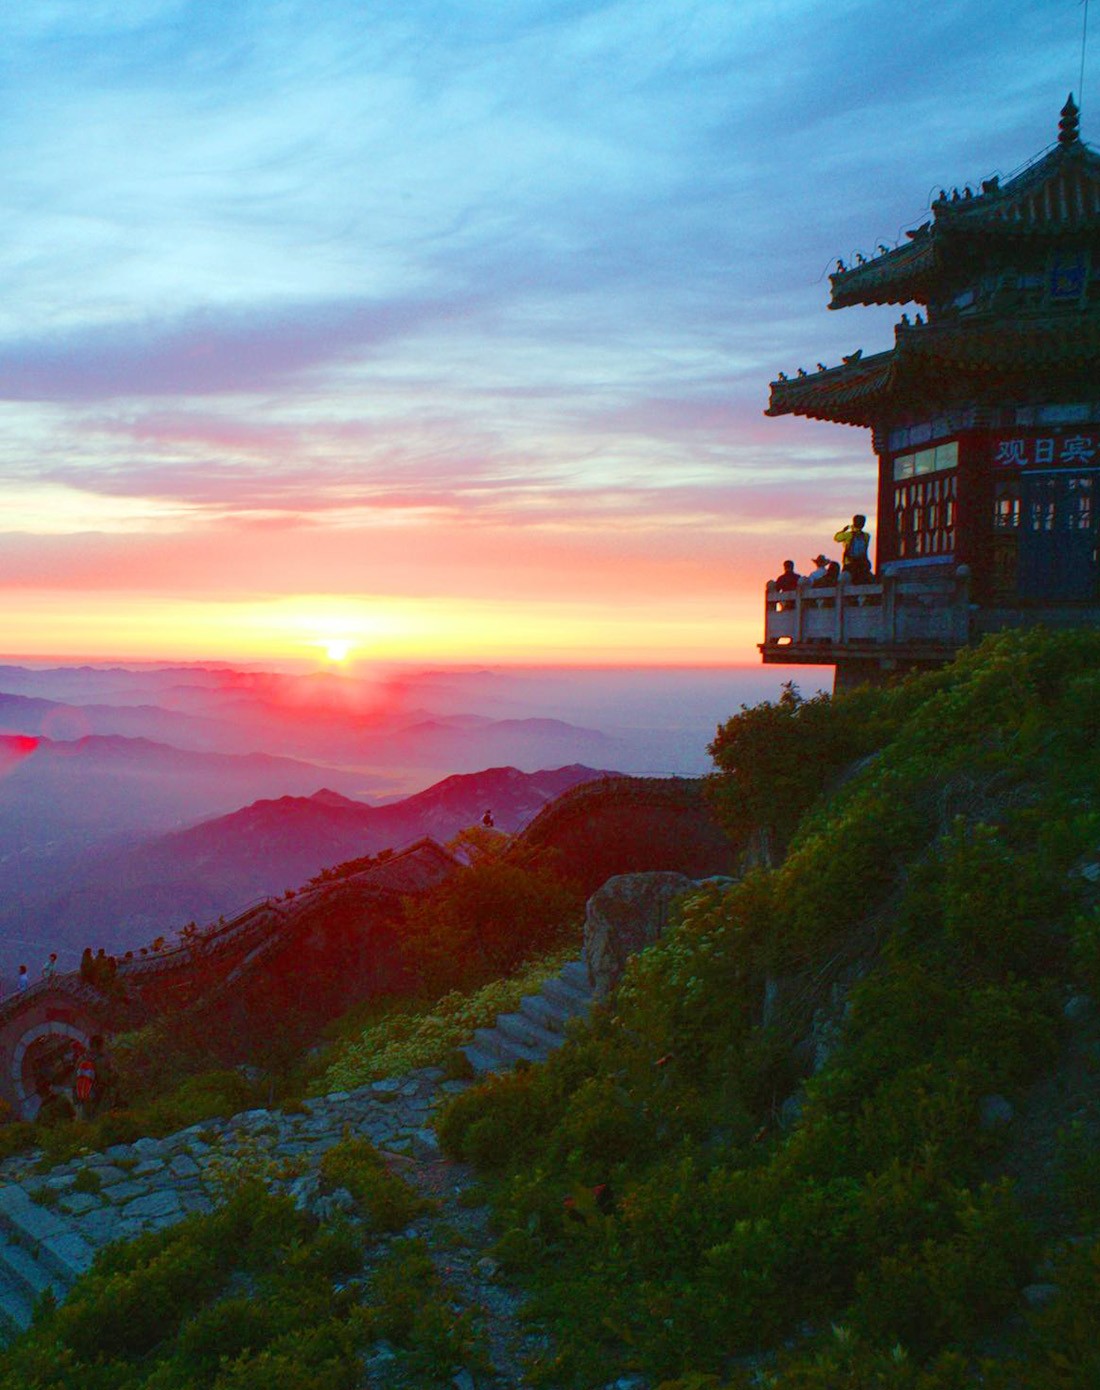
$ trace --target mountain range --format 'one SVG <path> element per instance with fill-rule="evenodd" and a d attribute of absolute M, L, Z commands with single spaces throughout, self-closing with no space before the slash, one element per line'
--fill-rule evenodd
<path fill-rule="evenodd" d="M 510 766 L 451 776 L 413 796 L 384 805 L 365 805 L 326 787 L 311 795 L 261 799 L 228 815 L 77 860 L 7 897 L 0 911 L 0 944 L 8 973 L 27 956 L 30 943 L 60 952 L 63 965 L 72 965 L 85 944 L 115 952 L 147 944 L 155 936 L 176 931 L 188 921 L 206 922 L 242 909 L 252 901 L 295 888 L 325 868 L 388 848 L 400 848 L 426 835 L 444 842 L 491 811 L 497 829 L 520 830 L 545 803 L 578 783 L 608 774 L 576 764 L 528 774 Z"/>

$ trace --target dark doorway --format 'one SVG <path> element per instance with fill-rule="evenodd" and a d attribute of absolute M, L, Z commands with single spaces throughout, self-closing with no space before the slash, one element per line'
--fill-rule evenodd
<path fill-rule="evenodd" d="M 1097 504 L 1100 499 L 1100 470 L 1060 471 L 1021 474 L 1021 496 L 1018 575 L 1018 590 L 1020 598 L 1059 601 L 1088 601 L 1098 596 L 1100 529 Z"/>

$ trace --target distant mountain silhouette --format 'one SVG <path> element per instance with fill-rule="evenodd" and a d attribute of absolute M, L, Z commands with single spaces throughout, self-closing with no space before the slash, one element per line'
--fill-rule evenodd
<path fill-rule="evenodd" d="M 105 856 L 53 881 L 50 900 L 24 904 L 21 922 L 5 926 L 5 934 L 17 934 L 77 950 L 88 944 L 118 950 L 144 944 L 159 934 L 176 931 L 188 921 L 205 922 L 239 910 L 257 898 L 277 895 L 344 861 L 391 848 L 397 849 L 427 835 L 443 843 L 491 809 L 496 827 L 506 831 L 522 829 L 547 802 L 578 783 L 610 774 L 578 764 L 526 774 L 510 766 L 454 775 L 413 796 L 382 806 L 367 805 L 326 787 L 311 795 L 259 800 L 236 811 Z"/>

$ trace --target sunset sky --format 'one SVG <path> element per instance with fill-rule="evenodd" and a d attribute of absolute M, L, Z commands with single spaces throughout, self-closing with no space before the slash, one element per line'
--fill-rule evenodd
<path fill-rule="evenodd" d="M 35 0 L 0 13 L 5 214 L 0 265 L 1 653 L 32 656 L 276 659 L 347 650 L 355 657 L 496 661 L 753 661 L 762 618 L 761 585 L 791 555 L 801 567 L 853 510 L 872 511 L 874 473 L 867 432 L 762 415 L 776 373 L 889 345 L 893 310 L 825 311 L 833 261 L 902 238 L 939 188 L 1010 172 L 1052 143 L 1066 92 L 1080 89 L 1081 0 L 827 0 L 405 0 L 387 5 L 337 0 Z M 1090 37 L 1081 133 L 1096 145 L 1100 36 Z"/>

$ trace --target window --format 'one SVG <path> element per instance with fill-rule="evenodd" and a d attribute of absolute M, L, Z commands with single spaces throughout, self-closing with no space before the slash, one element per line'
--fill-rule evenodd
<path fill-rule="evenodd" d="M 1016 479 L 998 482 L 995 487 L 993 525 L 996 532 L 1015 532 L 1020 526 L 1020 506 L 1019 485 Z"/>
<path fill-rule="evenodd" d="M 956 473 L 940 473 L 929 477 L 914 476 L 895 485 L 894 506 L 899 558 L 913 558 L 948 555 L 954 552 L 954 532 L 956 501 Z"/>
<path fill-rule="evenodd" d="M 951 442 L 897 457 L 894 461 L 894 480 L 899 481 L 914 476 L 939 472 L 958 466 L 958 441 Z"/>
<path fill-rule="evenodd" d="M 1093 529 L 1095 500 L 1094 477 L 1086 475 L 1079 476 L 1067 479 L 1069 493 L 1065 519 L 1068 530 L 1089 532 Z"/>

